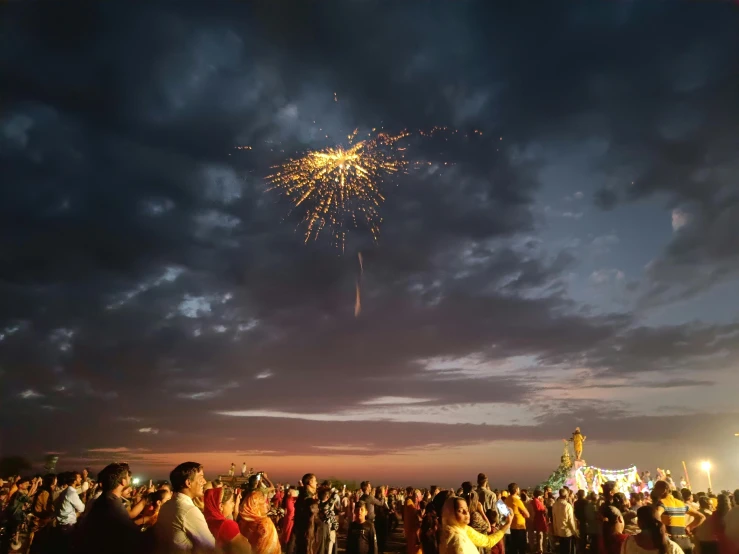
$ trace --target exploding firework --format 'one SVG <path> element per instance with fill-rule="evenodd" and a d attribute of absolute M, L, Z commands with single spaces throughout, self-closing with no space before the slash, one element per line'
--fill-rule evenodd
<path fill-rule="evenodd" d="M 395 135 L 381 133 L 372 138 L 354 143 L 357 133 L 356 129 L 348 138 L 349 147 L 336 146 L 309 152 L 300 158 L 290 160 L 276 168 L 276 172 L 266 178 L 272 185 L 269 190 L 278 190 L 293 202 L 295 208 L 304 208 L 305 242 L 317 237 L 325 227 L 329 228 L 335 241 L 343 248 L 346 238 L 347 226 L 365 224 L 376 241 L 382 219 L 378 210 L 385 199 L 380 189 L 383 180 L 390 175 L 405 171 L 407 163 L 399 154 L 395 144 L 410 133 L 405 132 Z"/>

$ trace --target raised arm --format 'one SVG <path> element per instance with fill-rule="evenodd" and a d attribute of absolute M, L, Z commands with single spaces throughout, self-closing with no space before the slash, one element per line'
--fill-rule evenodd
<path fill-rule="evenodd" d="M 83 503 L 74 489 L 72 489 L 72 493 L 69 496 L 70 503 L 71 503 L 77 512 L 82 513 L 85 511 L 85 504 Z"/>
<path fill-rule="evenodd" d="M 481 534 L 468 526 L 466 528 L 466 532 L 468 537 L 475 546 L 479 548 L 492 548 L 505 537 L 506 531 L 510 524 L 507 524 L 504 528 L 490 535 Z"/>

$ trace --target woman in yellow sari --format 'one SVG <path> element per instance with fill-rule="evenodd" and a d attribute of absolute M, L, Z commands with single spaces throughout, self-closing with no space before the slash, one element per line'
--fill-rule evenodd
<path fill-rule="evenodd" d="M 442 511 L 442 530 L 439 548 L 439 554 L 479 554 L 478 548 L 491 548 L 503 539 L 507 530 L 510 526 L 510 518 L 503 528 L 490 535 L 481 534 L 469 527 L 470 515 L 466 501 L 462 498 L 452 496 L 445 501 Z"/>
<path fill-rule="evenodd" d="M 281 554 L 281 548 L 277 531 L 273 522 L 267 515 L 268 509 L 265 495 L 260 491 L 255 491 L 248 494 L 242 502 L 240 513 L 240 531 L 248 540 L 251 545 L 254 554 Z"/>
<path fill-rule="evenodd" d="M 403 521 L 404 533 L 406 541 L 406 554 L 418 554 L 420 547 L 419 541 L 420 515 L 419 503 L 422 496 L 420 490 L 408 487 L 407 492 L 407 496 L 404 507 L 403 516 Z"/>

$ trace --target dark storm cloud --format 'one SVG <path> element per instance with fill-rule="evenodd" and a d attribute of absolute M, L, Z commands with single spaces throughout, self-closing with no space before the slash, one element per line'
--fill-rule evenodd
<path fill-rule="evenodd" d="M 739 350 L 739 325 L 706 325 L 695 323 L 676 326 L 652 327 L 639 327 L 633 328 L 593 349 L 588 355 L 588 363 L 597 368 L 604 368 L 607 372 L 622 373 L 639 373 L 662 372 L 672 380 L 678 377 L 673 373 L 680 370 L 695 373 L 703 368 L 707 371 L 734 368 Z"/>
<path fill-rule="evenodd" d="M 544 253 L 515 244 L 512 239 L 540 231 L 531 210 L 539 161 L 512 161 L 504 144 L 560 135 L 576 139 L 605 132 L 614 148 L 604 162 L 612 168 L 630 164 L 656 189 L 611 191 L 599 200 L 604 207 L 664 190 L 704 162 L 709 153 L 670 148 L 646 114 L 673 95 L 694 95 L 701 107 L 728 100 L 707 93 L 727 83 L 709 80 L 687 93 L 668 71 L 647 95 L 639 86 L 664 59 L 645 48 L 664 10 L 655 7 L 546 9 L 536 18 L 518 8 L 435 7 L 422 11 L 400 6 L 382 13 L 369 4 L 339 3 L 330 7 L 276 4 L 265 7 L 220 3 L 206 11 L 198 7 L 99 5 L 80 12 L 68 6 L 11 5 L 0 29 L 8 43 L 0 52 L 6 109 L 0 121 L 0 156 L 5 184 L 0 190 L 0 326 L 3 370 L 0 415 L 24 414 L 5 435 L 36 450 L 88 445 L 172 451 L 214 449 L 219 433 L 239 434 L 243 420 L 214 415 L 219 410 L 258 409 L 312 413 L 354 409 L 373 398 L 391 395 L 423 399 L 428 406 L 528 402 L 536 382 L 518 377 L 475 378 L 431 373 L 420 360 L 478 355 L 492 363 L 521 355 L 543 364 L 591 363 L 606 370 L 669 369 L 729 347 L 724 328 L 632 330 L 630 315 L 594 316 L 565 297 L 563 281 L 576 260 L 568 253 Z M 484 136 L 449 141 L 411 139 L 412 155 L 433 165 L 400 177 L 384 208 L 380 245 L 372 246 L 361 231 L 352 235 L 344 258 L 324 241 L 303 245 L 299 220 L 276 195 L 265 194 L 262 179 L 271 165 L 303 149 L 320 147 L 358 127 L 364 130 L 381 125 L 393 130 L 452 125 L 467 133 L 482 128 Z M 386 434 L 409 446 L 519 436 L 519 428 L 393 423 L 362 422 L 362 440 L 381 445 Z M 719 190 L 691 198 L 703 209 L 666 257 L 701 251 L 702 238 L 715 231 L 722 240 L 699 262 L 731 258 L 730 219 L 720 219 Z M 250 423 L 254 438 L 278 451 L 285 436 L 327 434 L 337 443 L 356 444 L 357 423 L 267 419 Z M 363 313 L 357 320 L 352 315 L 358 249 L 364 252 Z M 695 45 L 684 37 L 667 33 L 662 43 L 688 54 Z M 718 106 L 698 117 L 695 129 L 705 132 L 718 117 Z M 734 40 L 721 25 L 705 48 Z M 640 151 L 626 161 L 623 144 L 637 137 Z M 100 417 L 102 431 L 84 433 L 91 412 Z M 554 430 L 526 427 L 526 437 L 547 438 Z M 37 433 L 53 421 L 60 432 L 51 437 Z M 295 449 L 309 451 L 315 444 L 304 438 Z M 636 54 L 645 58 L 640 70 L 630 66 Z M 695 23 L 693 12 L 670 19 Z M 691 189 L 673 192 L 687 202 Z"/>
<path fill-rule="evenodd" d="M 602 116 L 608 123 L 590 131 L 607 135 L 612 147 L 603 159 L 603 169 L 609 173 L 630 175 L 619 182 L 602 186 L 594 198 L 595 204 L 605 210 L 613 209 L 617 204 L 635 202 L 652 197 L 667 199 L 667 206 L 686 212 L 689 222 L 678 230 L 665 251 L 650 264 L 643 293 L 645 304 L 669 302 L 694 296 L 721 282 L 736 277 L 739 266 L 736 228 L 739 200 L 735 178 L 737 143 L 735 130 L 739 117 L 733 98 L 739 86 L 734 55 L 739 41 L 731 29 L 734 20 L 731 16 L 710 35 L 692 38 L 679 30 L 693 25 L 689 18 L 714 18 L 718 11 L 697 9 L 693 7 L 658 15 L 669 19 L 673 29 L 661 35 L 661 41 L 672 46 L 664 50 L 640 51 L 640 63 L 630 68 L 618 68 L 620 83 L 615 83 L 616 71 L 606 63 L 600 76 L 608 86 L 600 86 L 590 76 L 594 102 L 587 107 Z M 628 48 L 639 47 L 651 31 L 639 24 Z M 629 94 L 630 101 L 615 105 L 610 103 L 615 92 Z M 644 79 L 644 71 L 654 70 L 655 78 Z M 570 129 L 567 134 L 578 131 L 585 137 L 582 129 Z"/>

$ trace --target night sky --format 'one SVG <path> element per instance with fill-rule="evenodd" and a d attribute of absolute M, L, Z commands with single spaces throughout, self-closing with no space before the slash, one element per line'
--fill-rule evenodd
<path fill-rule="evenodd" d="M 405 484 L 458 484 L 484 470 L 495 484 L 540 482 L 557 466 L 565 438 L 579 425 L 587 437 L 584 459 L 598 467 L 678 470 L 685 459 L 697 489 L 707 486 L 696 465 L 707 457 L 715 465 L 714 488 L 734 486 L 739 466 L 739 371 L 739 7 L 731 2 L 282 2 L 10 2 L 0 17 L 0 176 L 0 455 L 23 454 L 40 463 L 47 452 L 59 452 L 61 468 L 128 460 L 136 473 L 163 477 L 181 460 L 201 461 L 210 475 L 242 462 L 291 482 L 304 472 Z M 263 180 L 272 166 L 303 152 L 340 143 L 352 129 L 419 130 L 438 126 L 459 129 L 456 134 L 408 138 L 407 157 L 427 165 L 383 182 L 382 228 L 376 245 L 365 228 L 351 229 L 343 256 L 326 235 L 304 245 L 300 215 Z M 353 316 L 359 252 L 363 254 L 362 314 Z"/>

